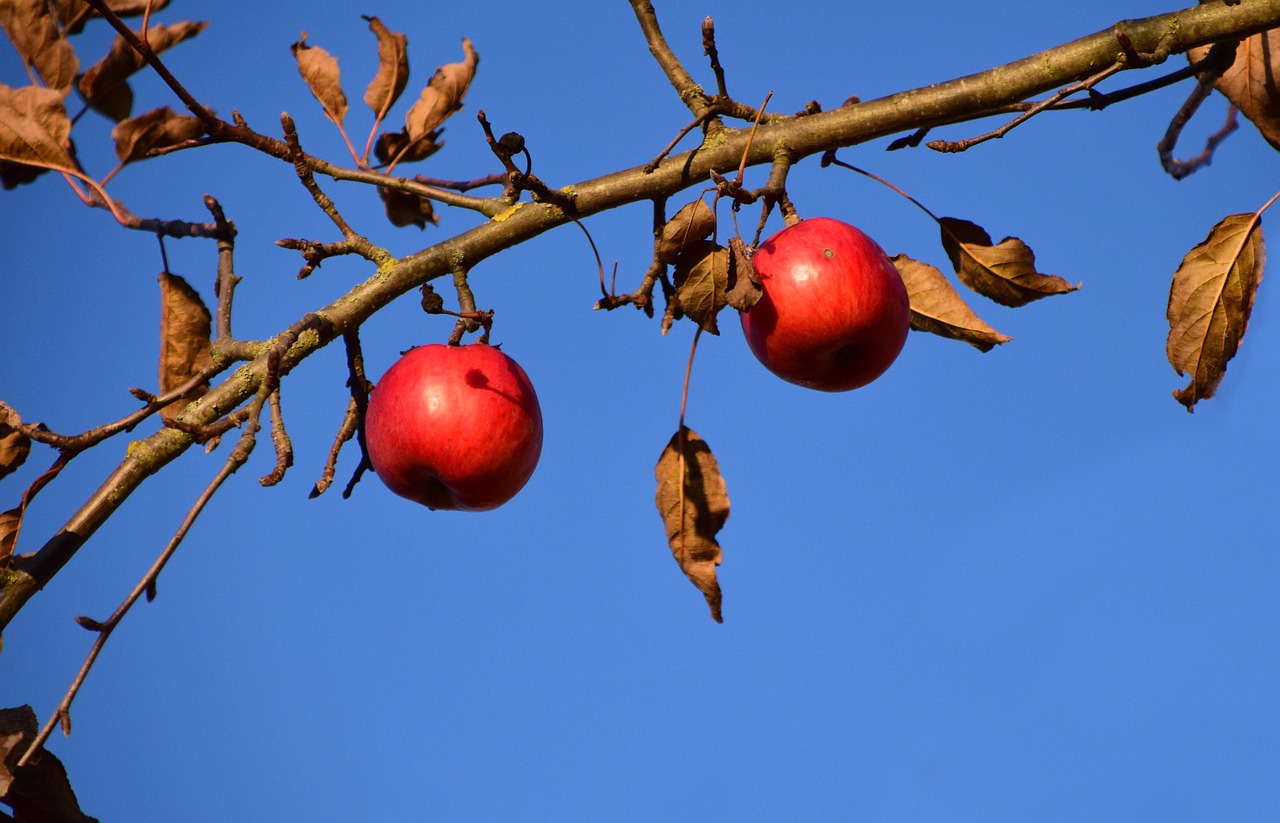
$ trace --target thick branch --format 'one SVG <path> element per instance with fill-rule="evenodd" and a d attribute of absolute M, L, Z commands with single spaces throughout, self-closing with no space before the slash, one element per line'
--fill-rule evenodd
<path fill-rule="evenodd" d="M 817 153 L 894 134 L 973 117 L 1095 74 L 1116 61 L 1116 29 L 1123 30 L 1138 52 L 1153 52 L 1165 41 L 1174 53 L 1227 38 L 1241 38 L 1280 25 L 1280 0 L 1242 0 L 1236 6 L 1215 3 L 1142 20 L 1126 22 L 1025 59 L 973 75 L 867 102 L 760 127 L 752 142 L 747 130 L 728 131 L 718 144 L 669 158 L 650 173 L 640 166 L 569 186 L 577 218 L 635 202 L 667 197 L 693 185 L 704 185 L 713 170 L 726 175 L 736 170 L 744 154 L 749 165 L 771 163 L 782 145 L 795 161 Z M 485 224 L 409 256 L 380 265 L 377 274 L 317 313 L 323 322 L 302 333 L 279 359 L 278 376 L 283 376 L 314 351 L 353 330 L 393 300 L 435 278 L 462 268 L 471 269 L 488 257 L 571 221 L 571 215 L 553 203 L 524 203 Z M 123 461 L 64 527 L 36 554 L 18 557 L 0 580 L 0 629 L 7 625 L 33 594 L 50 580 L 75 552 L 141 483 L 195 443 L 193 435 L 168 427 L 132 445 Z M 187 424 L 208 424 L 243 404 L 258 391 L 268 374 L 268 355 L 265 351 L 189 407 L 182 416 Z"/>

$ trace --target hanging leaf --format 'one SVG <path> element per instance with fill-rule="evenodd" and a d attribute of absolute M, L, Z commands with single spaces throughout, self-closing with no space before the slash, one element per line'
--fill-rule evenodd
<path fill-rule="evenodd" d="M 21 422 L 16 412 L 5 403 L 0 402 L 0 479 L 16 470 L 26 461 L 30 451 L 30 439 L 14 427 Z"/>
<path fill-rule="evenodd" d="M 729 251 L 707 240 L 701 240 L 687 247 L 676 263 L 673 280 L 677 295 L 684 313 L 696 322 L 706 331 L 718 335 L 716 316 L 727 305 L 726 294 L 729 278 Z"/>
<path fill-rule="evenodd" d="M 1167 358 L 1179 375 L 1189 374 L 1192 380 L 1186 388 L 1174 391 L 1174 397 L 1191 412 L 1198 401 L 1213 396 L 1224 375 L 1228 361 L 1235 355 L 1245 333 L 1265 263 L 1263 232 L 1255 214 L 1237 214 L 1225 218 L 1214 227 L 1206 239 L 1186 254 L 1173 278 L 1167 311 L 1170 330 L 1167 342 Z"/>
<path fill-rule="evenodd" d="M 954 218 L 944 217 L 938 219 L 942 232 L 942 243 L 961 281 L 969 288 L 1002 305 L 1017 307 L 1048 296 L 1067 293 L 1078 289 L 1059 276 L 1037 273 L 1033 251 L 1019 238 L 1008 237 L 993 246 L 989 233 L 974 223 Z"/>
<path fill-rule="evenodd" d="M 380 134 L 375 144 L 375 155 L 381 163 L 386 164 L 394 159 L 400 162 L 416 162 L 427 158 L 440 149 L 444 144 L 439 138 L 444 129 L 438 129 L 416 140 L 411 140 L 406 131 L 385 132 Z"/>
<path fill-rule="evenodd" d="M 116 154 L 122 165 L 146 158 L 150 151 L 176 145 L 203 136 L 206 132 L 205 123 L 197 117 L 175 113 L 166 105 L 137 117 L 121 121 L 113 129 L 111 135 L 115 143 Z"/>
<path fill-rule="evenodd" d="M 87 21 L 98 14 L 82 0 L 56 0 L 53 4 L 56 8 L 57 15 L 67 34 L 79 34 Z M 168 0 L 106 0 L 105 5 L 121 18 L 141 16 L 150 8 L 152 15 L 170 5 Z"/>
<path fill-rule="evenodd" d="M 84 814 L 73 791 L 65 768 L 58 758 L 46 750 L 20 769 L 15 766 L 37 734 L 38 722 L 30 705 L 17 708 L 0 709 L 0 797 L 13 811 L 13 820 L 35 823 L 97 823 L 96 819 Z"/>
<path fill-rule="evenodd" d="M 143 58 L 122 37 L 116 36 L 108 53 L 80 77 L 79 90 L 93 108 L 113 120 L 120 121 L 130 116 L 133 103 L 133 93 L 126 80 L 145 65 Z M 151 25 L 147 32 L 147 40 L 153 52 L 159 54 L 179 43 L 196 36 L 208 26 L 208 22 L 183 21 L 172 25 Z"/>
<path fill-rule="evenodd" d="M 48 169 L 75 172 L 75 165 L 66 147 L 71 127 L 61 96 L 56 90 L 32 85 L 14 90 L 0 83 L 0 159 Z"/>
<path fill-rule="evenodd" d="M 406 115 L 406 131 L 411 141 L 426 137 L 454 113 L 462 108 L 463 99 L 474 77 L 479 58 L 470 40 L 463 38 L 462 43 L 465 57 L 462 62 L 446 64 L 438 68 L 417 100 Z"/>
<path fill-rule="evenodd" d="M 306 43 L 306 34 L 304 30 L 299 41 L 291 45 L 291 52 L 294 56 L 300 73 L 312 93 L 321 104 L 327 117 L 336 124 L 341 126 L 348 108 L 347 101 L 340 82 L 340 73 L 337 59 L 323 48 L 311 46 Z"/>
<path fill-rule="evenodd" d="M 737 236 L 729 238 L 729 255 L 728 283 L 725 295 L 727 304 L 741 312 L 746 312 L 759 300 L 763 293 L 762 282 L 752 262 L 750 252 L 746 244 Z"/>
<path fill-rule="evenodd" d="M 670 264 L 675 263 L 683 251 L 697 242 L 711 237 L 716 227 L 716 218 L 710 207 L 703 200 L 699 199 L 684 205 L 664 226 L 655 248 L 655 256 L 659 262 Z"/>
<path fill-rule="evenodd" d="M 14 553 L 23 517 L 23 511 L 21 507 L 17 507 L 0 513 L 0 569 L 5 568 L 9 563 Z"/>
<path fill-rule="evenodd" d="M 389 188 L 381 187 L 377 190 L 383 202 L 388 217 L 392 224 L 398 227 L 416 226 L 420 229 L 424 229 L 428 223 L 438 224 L 439 218 L 435 215 L 431 201 L 413 194 Z"/>
<path fill-rule="evenodd" d="M 657 481 L 656 504 L 665 525 L 667 537 L 672 553 L 685 574 L 704 595 L 714 621 L 723 622 L 721 610 L 722 596 L 715 569 L 722 561 L 722 549 L 715 538 L 729 517 L 730 506 L 726 486 L 716 460 L 709 447 L 693 430 L 683 427 L 667 444 L 655 468 Z"/>
<path fill-rule="evenodd" d="M 902 253 L 891 259 L 902 278 L 909 296 L 911 317 L 911 329 L 933 333 L 945 338 L 966 342 L 984 352 L 1013 339 L 998 332 L 978 318 L 939 269 L 911 258 Z"/>
<path fill-rule="evenodd" d="M 405 88 L 409 77 L 409 66 L 407 54 L 407 38 L 404 34 L 390 31 L 376 16 L 364 16 L 371 30 L 377 37 L 379 68 L 364 94 L 364 100 L 376 116 L 382 117 L 397 101 Z"/>
<path fill-rule="evenodd" d="M 1234 62 L 1215 83 L 1215 87 L 1253 123 L 1274 148 L 1280 149 L 1280 86 L 1277 81 L 1277 75 L 1280 71 L 1280 30 L 1274 29 L 1248 37 L 1238 45 Z M 1207 56 L 1209 46 L 1189 50 L 1188 56 L 1192 63 Z"/>
<path fill-rule="evenodd" d="M 79 62 L 72 47 L 63 35 L 57 21 L 46 0 L 0 0 L 0 24 L 25 64 L 33 66 L 46 86 L 57 91 L 64 98 L 69 92 L 79 66 Z"/>
<path fill-rule="evenodd" d="M 0 159 L 0 188 L 8 190 L 35 180 L 41 175 L 47 172 L 47 168 L 32 166 Z"/>
<path fill-rule="evenodd" d="M 211 314 L 198 294 L 182 277 L 167 272 L 159 275 L 161 291 L 161 308 L 159 376 L 160 392 L 165 393 L 177 388 L 211 365 Z M 162 408 L 160 414 L 167 418 L 176 416 L 189 404 L 204 394 L 208 389 L 207 382 Z"/>

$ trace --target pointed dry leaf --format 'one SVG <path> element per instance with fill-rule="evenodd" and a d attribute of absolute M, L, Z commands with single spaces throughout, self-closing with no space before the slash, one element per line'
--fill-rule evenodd
<path fill-rule="evenodd" d="M 21 421 L 16 412 L 5 403 L 0 402 L 0 479 L 16 470 L 26 461 L 30 451 L 30 439 L 15 428 Z"/>
<path fill-rule="evenodd" d="M 177 388 L 211 364 L 211 315 L 199 295 L 182 277 L 167 272 L 159 275 L 161 291 L 161 322 L 160 326 L 161 348 L 159 363 L 159 382 L 161 394 Z M 178 415 L 186 405 L 202 396 L 208 389 L 207 382 L 161 409 L 161 416 L 170 417 Z"/>
<path fill-rule="evenodd" d="M 424 229 L 428 223 L 438 224 L 439 218 L 435 215 L 431 201 L 422 197 L 390 188 L 381 187 L 377 190 L 383 202 L 388 217 L 392 224 L 398 227 L 416 226 L 420 229 Z"/>
<path fill-rule="evenodd" d="M 1238 45 L 1235 60 L 1214 86 L 1254 124 L 1274 148 L 1280 149 L 1280 82 L 1276 79 L 1280 71 L 1280 30 L 1275 29 L 1248 37 Z M 1195 63 L 1208 54 L 1208 46 L 1190 50 L 1187 57 Z"/>
<path fill-rule="evenodd" d="M 669 545 L 676 560 L 686 575 L 704 595 L 714 620 L 722 622 L 721 605 L 722 597 L 715 570 L 722 560 L 722 549 L 715 538 L 729 517 L 730 507 L 727 489 L 716 460 L 709 447 L 694 431 L 685 427 L 673 436 L 663 451 L 655 470 L 657 480 L 656 505 L 665 525 Z"/>
<path fill-rule="evenodd" d="M 21 526 L 23 511 L 21 507 L 16 507 L 4 512 L 0 512 L 0 569 L 6 567 L 15 550 L 16 542 Z"/>
<path fill-rule="evenodd" d="M 0 159 L 54 170 L 75 171 L 75 165 L 66 147 L 71 125 L 63 104 L 62 97 L 56 90 L 32 85 L 14 90 L 0 83 Z"/>
<path fill-rule="evenodd" d="M 46 0 L 0 0 L 0 24 L 24 62 L 34 67 L 47 87 L 58 90 L 64 98 L 69 92 L 79 66 L 79 62 L 72 47 L 63 35 L 57 21 Z"/>
<path fill-rule="evenodd" d="M 710 207 L 703 200 L 699 199 L 684 205 L 664 226 L 655 248 L 655 256 L 660 263 L 674 264 L 684 248 L 711 237 L 716 227 L 716 218 Z"/>
<path fill-rule="evenodd" d="M 312 93 L 321 104 L 327 117 L 336 124 L 342 125 L 348 106 L 340 81 L 340 73 L 337 59 L 323 48 L 311 46 L 306 43 L 306 33 L 304 30 L 299 41 L 291 45 L 291 51 L 295 58 L 300 73 Z"/>
<path fill-rule="evenodd" d="M 1170 330 L 1166 345 L 1169 362 L 1180 375 L 1189 374 L 1192 380 L 1187 387 L 1174 392 L 1174 397 L 1191 412 L 1198 400 L 1212 398 L 1224 375 L 1228 361 L 1235 355 L 1245 333 L 1265 263 L 1265 248 L 1261 226 L 1254 214 L 1230 215 L 1217 224 L 1206 239 L 1185 256 L 1173 278 L 1167 311 Z"/>
<path fill-rule="evenodd" d="M 194 116 L 177 114 L 166 106 L 120 122 L 114 127 L 111 134 L 114 141 L 118 159 L 124 164 L 145 158 L 150 151 L 176 145 L 203 136 L 207 131 L 203 121 Z"/>
<path fill-rule="evenodd" d="M 116 122 L 128 118 L 132 110 L 133 95 L 126 79 L 146 65 L 143 59 L 122 37 L 116 36 L 108 53 L 81 76 L 79 86 L 81 93 L 93 108 Z M 153 52 L 159 54 L 179 43 L 196 36 L 208 26 L 208 22 L 183 21 L 172 25 L 151 25 L 148 29 L 148 42 Z"/>
<path fill-rule="evenodd" d="M 939 269 L 908 257 L 904 253 L 891 258 L 906 286 L 910 303 L 912 329 L 929 332 L 947 338 L 967 342 L 984 352 L 1013 339 L 996 331 L 975 314 Z"/>
<path fill-rule="evenodd" d="M 746 312 L 759 300 L 763 293 L 762 282 L 754 266 L 749 249 L 741 239 L 735 236 L 730 238 L 728 248 L 730 253 L 727 288 L 725 298 L 728 305 L 741 312 Z"/>
<path fill-rule="evenodd" d="M 1079 289 L 1057 275 L 1045 275 L 1036 271 L 1034 255 L 1031 249 L 1018 238 L 1008 237 L 993 246 L 989 233 L 974 223 L 954 218 L 939 218 L 943 245 L 961 281 L 969 288 L 1004 306 L 1018 307 L 1045 297 L 1066 293 Z"/>
<path fill-rule="evenodd" d="M 726 296 L 729 278 L 729 251 L 708 240 L 701 240 L 687 247 L 675 264 L 673 282 L 683 312 L 708 332 L 719 335 L 715 316 L 727 305 Z"/>
<path fill-rule="evenodd" d="M 426 136 L 462 107 L 463 99 L 474 77 L 479 58 L 470 40 L 463 38 L 462 43 L 465 57 L 462 62 L 446 64 L 438 68 L 417 100 L 406 115 L 406 131 L 411 139 L 415 141 Z"/>
<path fill-rule="evenodd" d="M 376 16 L 365 16 L 371 30 L 377 37 L 379 68 L 364 94 L 364 100 L 376 116 L 382 117 L 397 101 L 405 88 L 409 77 L 409 66 L 407 54 L 407 38 L 404 34 L 390 31 Z"/>

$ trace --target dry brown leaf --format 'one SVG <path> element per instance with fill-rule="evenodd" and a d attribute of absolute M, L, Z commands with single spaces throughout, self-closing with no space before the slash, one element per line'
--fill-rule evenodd
<path fill-rule="evenodd" d="M 427 158 L 440 149 L 444 144 L 439 138 L 444 129 L 438 129 L 423 137 L 412 141 L 405 130 L 381 133 L 375 144 L 375 155 L 381 163 L 386 164 L 394 159 L 398 162 L 416 162 Z"/>
<path fill-rule="evenodd" d="M 299 41 L 291 45 L 291 52 L 294 56 L 300 73 L 312 93 L 321 104 L 327 117 L 336 124 L 341 125 L 347 112 L 348 104 L 340 82 L 340 73 L 337 59 L 323 48 L 311 46 L 306 43 L 307 32 L 303 31 Z"/>
<path fill-rule="evenodd" d="M 966 342 L 984 352 L 1013 339 L 998 332 L 979 318 L 965 302 L 941 271 L 935 267 L 913 259 L 903 253 L 891 258 L 906 286 L 910 303 L 911 329 L 933 333 L 945 338 Z"/>
<path fill-rule="evenodd" d="M 685 427 L 670 439 L 658 462 L 655 471 L 657 481 L 656 504 L 665 525 L 668 542 L 676 560 L 688 578 L 704 594 L 713 619 L 722 623 L 722 596 L 715 569 L 722 561 L 722 549 L 715 538 L 729 517 L 730 507 L 727 489 L 716 460 L 709 447 L 694 431 Z"/>
<path fill-rule="evenodd" d="M 716 316 L 727 304 L 726 296 L 729 280 L 729 251 L 708 240 L 700 240 L 687 246 L 675 263 L 673 281 L 682 311 L 706 331 L 718 335 Z"/>
<path fill-rule="evenodd" d="M 141 56 L 121 37 L 117 35 L 108 53 L 80 77 L 79 90 L 93 108 L 116 122 L 129 117 L 133 103 L 133 93 L 127 82 L 128 78 L 146 65 Z M 159 54 L 179 43 L 196 36 L 208 26 L 208 22 L 185 21 L 169 25 L 155 24 L 148 27 L 148 42 L 154 53 Z"/>
<path fill-rule="evenodd" d="M 37 734 L 38 722 L 30 705 L 16 708 L 0 709 L 0 798 L 13 809 L 13 820 L 34 823 L 99 823 L 96 819 L 84 814 L 72 789 L 65 768 L 56 756 L 47 750 L 18 770 L 16 764 Z"/>
<path fill-rule="evenodd" d="M 35 180 L 41 175 L 47 172 L 47 168 L 32 166 L 0 159 L 0 188 L 8 190 Z"/>
<path fill-rule="evenodd" d="M 716 227 L 716 218 L 710 207 L 703 200 L 699 199 L 684 205 L 664 226 L 655 248 L 655 256 L 659 262 L 670 264 L 675 263 L 683 250 L 697 242 L 711 237 Z"/>
<path fill-rule="evenodd" d="M 62 34 L 57 21 L 46 0 L 0 0 L 0 25 L 25 63 L 34 66 L 46 86 L 57 90 L 64 99 L 69 92 L 80 64 L 72 47 Z"/>
<path fill-rule="evenodd" d="M 398 227 L 416 226 L 420 229 L 424 229 L 428 223 L 438 224 L 440 218 L 435 215 L 431 201 L 413 194 L 389 188 L 381 187 L 377 190 L 383 202 L 388 217 L 392 224 Z"/>
<path fill-rule="evenodd" d="M 941 229 L 943 245 L 961 281 L 969 288 L 1004 306 L 1018 307 L 1045 297 L 1066 293 L 1079 289 L 1057 275 L 1045 275 L 1036 271 L 1034 254 L 1030 248 L 1018 238 L 1008 237 L 994 245 L 990 236 L 984 229 L 969 221 L 944 216 L 938 220 Z"/>
<path fill-rule="evenodd" d="M 1167 358 L 1179 375 L 1189 374 L 1192 380 L 1186 388 L 1174 391 L 1174 397 L 1191 412 L 1198 400 L 1212 398 L 1224 375 L 1228 361 L 1235 355 L 1245 333 L 1265 264 L 1265 249 L 1262 229 L 1255 214 L 1230 215 L 1216 225 L 1205 240 L 1187 253 L 1173 277 L 1167 311 L 1170 330 L 1167 342 Z"/>
<path fill-rule="evenodd" d="M 150 151 L 175 145 L 203 136 L 206 132 L 205 123 L 197 117 L 175 113 L 166 106 L 120 122 L 113 129 L 111 135 L 115 143 L 117 157 L 123 165 L 145 158 Z"/>
<path fill-rule="evenodd" d="M 30 439 L 15 428 L 21 421 L 16 412 L 5 403 L 0 402 L 0 479 L 16 470 L 24 463 L 30 452 Z"/>
<path fill-rule="evenodd" d="M 405 88 L 409 77 L 409 66 L 407 54 L 407 38 L 404 34 L 390 31 L 376 16 L 365 16 L 371 30 L 377 37 L 379 68 L 364 94 L 364 100 L 376 116 L 382 117 L 397 101 Z"/>
<path fill-rule="evenodd" d="M 77 34 L 82 30 L 86 22 L 98 14 L 82 0 L 55 0 L 54 4 L 56 8 L 58 18 L 66 29 L 66 34 Z M 120 17 L 134 17 L 144 15 L 149 5 L 152 15 L 169 5 L 169 0 L 116 0 L 106 0 L 105 5 Z"/>
<path fill-rule="evenodd" d="M 159 382 L 161 393 L 165 393 L 181 386 L 202 370 L 211 365 L 211 315 L 199 295 L 182 277 L 166 272 L 159 275 L 161 291 L 161 304 Z M 165 417 L 175 417 L 190 403 L 204 394 L 208 389 L 207 382 L 162 408 L 160 414 Z"/>
<path fill-rule="evenodd" d="M 729 238 L 729 258 L 728 282 L 725 298 L 728 305 L 741 312 L 746 312 L 759 300 L 763 293 L 762 282 L 751 259 L 751 254 L 746 244 L 737 236 Z"/>
<path fill-rule="evenodd" d="M 413 141 L 427 136 L 438 127 L 450 116 L 461 108 L 464 97 L 474 77 L 479 58 L 469 39 L 463 38 L 462 43 L 465 57 L 462 62 L 446 64 L 438 68 L 417 100 L 406 115 L 406 132 Z"/>
<path fill-rule="evenodd" d="M 74 172 L 75 165 L 66 147 L 71 125 L 66 113 L 60 93 L 52 89 L 32 85 L 14 90 L 0 83 L 0 159 L 43 168 Z"/>
<path fill-rule="evenodd" d="M 23 507 L 17 507 L 0 513 L 0 569 L 6 568 L 14 553 L 18 536 L 20 531 L 23 514 Z M 0 797 L 4 793 L 0 791 Z"/>
<path fill-rule="evenodd" d="M 1216 88 L 1251 121 L 1274 147 L 1280 150 L 1280 86 L 1277 81 L 1277 75 L 1280 71 L 1280 29 L 1252 35 L 1239 44 L 1234 62 L 1215 84 Z M 1188 56 L 1192 63 L 1207 56 L 1209 46 L 1189 50 Z"/>

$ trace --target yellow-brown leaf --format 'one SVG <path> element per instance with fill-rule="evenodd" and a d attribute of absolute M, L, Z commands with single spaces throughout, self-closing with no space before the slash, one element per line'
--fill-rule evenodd
<path fill-rule="evenodd" d="M 938 268 L 910 258 L 903 253 L 891 258 L 902 279 L 909 295 L 911 318 L 910 325 L 913 330 L 929 332 L 945 338 L 966 342 L 984 352 L 1013 339 L 996 331 L 976 315 Z"/>
<path fill-rule="evenodd" d="M 161 393 L 166 393 L 181 386 L 201 371 L 211 365 L 211 315 L 199 296 L 182 277 L 167 272 L 159 275 L 161 302 L 159 381 Z M 207 391 L 207 381 L 161 409 L 162 416 L 171 417 L 180 413 L 187 404 L 197 399 Z"/>
<path fill-rule="evenodd" d="M 722 595 L 715 570 L 722 560 L 722 550 L 715 537 L 728 519 L 730 507 L 727 489 L 716 460 L 708 445 L 692 430 L 685 427 L 670 439 L 658 462 L 655 471 L 657 481 L 656 504 L 664 523 L 670 548 L 682 570 L 693 584 L 703 593 L 713 619 L 722 623 Z"/>
<path fill-rule="evenodd" d="M 1034 252 L 1019 238 L 1007 237 L 998 244 L 993 244 L 990 235 L 980 226 L 966 220 L 944 217 L 938 220 L 941 229 L 943 245 L 961 281 L 969 288 L 1004 306 L 1018 307 L 1045 297 L 1066 293 L 1079 289 L 1056 275 L 1041 274 L 1036 270 Z"/>
<path fill-rule="evenodd" d="M 364 94 L 364 101 L 377 116 L 383 116 L 398 99 L 406 86 L 409 76 L 409 65 L 407 55 L 407 38 L 404 34 L 390 31 L 376 16 L 366 16 L 370 29 L 377 37 L 379 68 Z"/>

